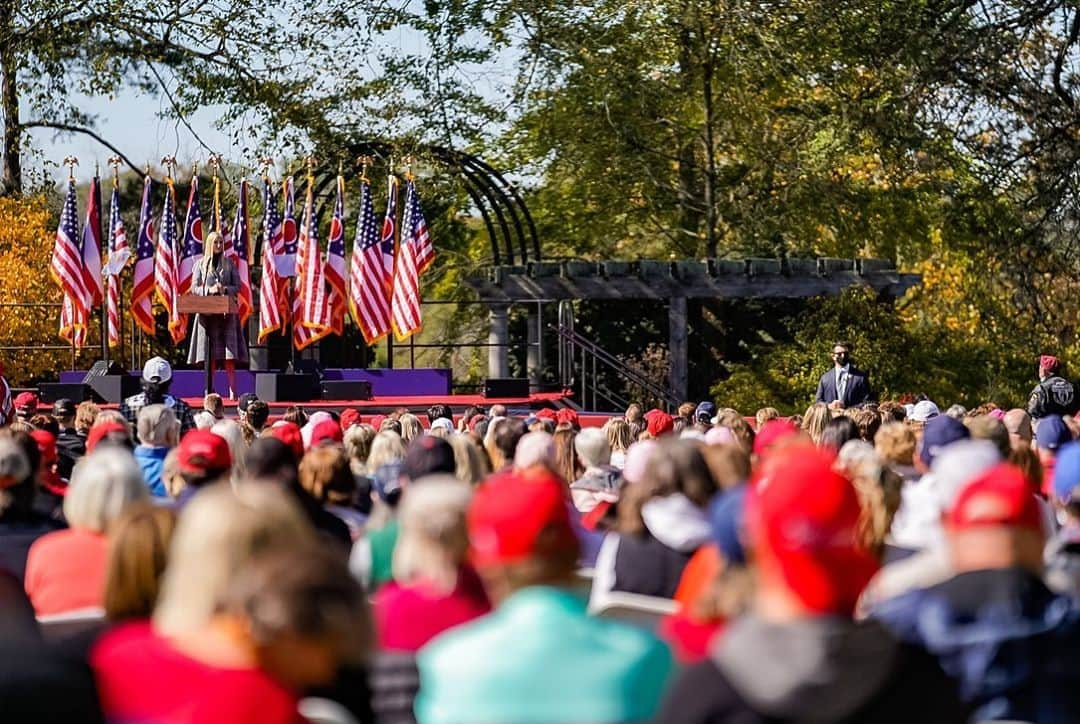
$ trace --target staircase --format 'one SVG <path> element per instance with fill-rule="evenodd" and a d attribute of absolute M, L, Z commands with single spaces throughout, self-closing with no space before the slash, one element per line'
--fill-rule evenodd
<path fill-rule="evenodd" d="M 629 400 L 620 389 L 614 389 L 604 379 L 613 377 L 626 381 L 644 390 L 656 404 L 670 412 L 676 409 L 681 402 L 667 387 L 644 375 L 574 329 L 574 319 L 571 305 L 564 302 L 559 305 L 559 324 L 551 326 L 558 336 L 558 368 L 560 381 L 565 389 L 574 391 L 581 407 L 590 410 L 622 411 L 635 400 Z"/>

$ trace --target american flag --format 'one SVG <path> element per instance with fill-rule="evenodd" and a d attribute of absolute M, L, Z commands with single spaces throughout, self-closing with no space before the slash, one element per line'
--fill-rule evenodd
<path fill-rule="evenodd" d="M 258 342 L 263 345 L 267 337 L 274 332 L 279 330 L 283 327 L 282 286 L 288 282 L 280 278 L 277 268 L 277 255 L 283 248 L 282 224 L 277 209 L 275 188 L 269 177 L 264 177 L 263 207 L 264 213 L 262 255 L 262 270 L 260 282 L 260 310 Z"/>
<path fill-rule="evenodd" d="M 198 175 L 193 175 L 186 212 L 183 240 L 178 263 L 177 290 L 177 295 L 187 294 L 191 291 L 194 269 L 204 252 L 204 238 L 198 196 Z"/>
<path fill-rule="evenodd" d="M 388 297 L 391 293 L 394 279 L 396 230 L 396 210 L 398 186 L 398 182 L 395 176 L 391 174 L 388 181 L 388 187 L 387 206 L 382 227 L 380 244 L 383 270 L 383 282 L 386 288 Z"/>
<path fill-rule="evenodd" d="M 350 265 L 349 301 L 352 317 L 369 345 L 377 343 L 390 332 L 390 302 L 383 276 L 385 272 L 382 261 L 376 219 L 369 182 L 363 181 L 361 185 L 360 212 Z"/>
<path fill-rule="evenodd" d="M 295 216 L 294 183 L 292 176 L 286 178 L 283 185 L 284 207 L 284 215 L 282 221 L 282 244 L 277 263 L 279 273 L 283 279 L 296 276 L 296 258 L 298 246 L 298 229 Z"/>
<path fill-rule="evenodd" d="M 168 325 L 173 342 L 178 343 L 186 337 L 186 331 L 177 309 L 177 270 L 176 266 L 178 233 L 176 220 L 175 201 L 175 191 L 173 181 L 170 176 L 166 181 L 166 195 L 162 213 L 155 263 L 155 287 L 158 298 L 167 311 L 169 321 Z"/>
<path fill-rule="evenodd" d="M 238 202 L 231 235 L 231 257 L 238 271 L 240 286 L 237 301 L 239 308 L 239 316 L 242 324 L 246 323 L 252 313 L 254 307 L 250 274 L 250 247 L 248 200 L 248 182 L 245 178 L 240 185 Z"/>
<path fill-rule="evenodd" d="M 59 334 L 63 339 L 79 350 L 85 345 L 88 331 L 88 318 L 76 306 L 71 297 L 65 294 L 63 298 Z"/>
<path fill-rule="evenodd" d="M 325 268 L 325 277 L 328 288 L 327 302 L 330 315 L 330 327 L 333 334 L 343 335 L 346 308 L 346 292 L 344 208 L 344 178 L 338 175 L 336 201 L 330 231 Z"/>
<path fill-rule="evenodd" d="M 85 286 L 89 297 L 87 315 L 104 301 L 104 288 L 102 276 L 101 243 L 101 203 L 100 180 L 96 175 L 92 180 L 88 196 L 82 244 L 83 273 Z"/>
<path fill-rule="evenodd" d="M 392 312 L 391 317 L 395 335 L 398 340 L 403 340 L 422 329 L 421 302 L 419 284 L 418 254 L 423 242 L 430 243 L 426 226 L 420 207 L 415 185 L 411 178 L 406 181 L 406 195 L 403 214 L 401 239 L 398 249 L 394 280 L 391 306 Z"/>
<path fill-rule="evenodd" d="M 411 192 L 414 198 L 415 208 L 413 219 L 414 226 L 418 222 L 419 235 L 416 241 L 416 253 L 418 274 L 423 274 L 435 260 L 435 250 L 422 213 L 418 194 L 413 181 L 408 180 L 406 193 L 408 197 L 411 187 Z"/>
<path fill-rule="evenodd" d="M 119 187 L 114 183 L 110 203 L 110 244 L 108 261 L 104 269 L 107 279 L 107 318 L 108 322 L 107 333 L 109 347 L 118 347 L 121 342 L 121 316 L 120 305 L 121 275 L 130 256 L 124 225 L 119 209 Z"/>
<path fill-rule="evenodd" d="M 84 334 L 89 305 L 89 298 L 82 269 L 82 252 L 78 243 L 78 223 L 75 184 L 73 177 L 69 182 L 69 187 L 56 236 L 50 266 L 51 274 L 63 293 L 64 301 L 60 325 L 60 336 L 69 342 L 77 343 L 78 331 L 81 326 Z"/>
<path fill-rule="evenodd" d="M 152 300 L 155 283 L 154 239 L 155 235 L 151 205 L 152 179 L 148 174 L 144 180 L 144 187 L 141 204 L 139 230 L 136 248 L 136 258 L 134 269 L 132 301 L 131 305 L 133 317 L 140 328 L 147 334 L 153 335 L 155 332 L 152 311 Z"/>
<path fill-rule="evenodd" d="M 302 228 L 300 233 L 296 258 L 297 264 L 296 291 L 293 307 L 294 344 L 299 351 L 330 334 L 329 319 L 322 258 L 318 247 L 317 230 L 317 221 L 314 214 L 312 179 L 309 178 Z"/>

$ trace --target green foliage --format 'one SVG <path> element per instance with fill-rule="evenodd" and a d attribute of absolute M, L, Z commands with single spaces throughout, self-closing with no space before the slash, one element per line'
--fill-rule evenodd
<path fill-rule="evenodd" d="M 838 297 L 812 300 L 805 311 L 789 321 L 792 339 L 778 344 L 753 346 L 749 363 L 734 365 L 728 378 L 716 384 L 711 391 L 719 403 L 749 413 L 770 404 L 787 413 L 800 413 L 812 403 L 820 376 L 833 366 L 829 354 L 836 341 L 851 342 L 856 365 L 869 373 L 873 389 L 880 399 L 898 399 L 923 394 L 943 405 L 958 403 L 972 407 L 989 400 L 1004 406 L 1024 403 L 1033 383 L 1034 358 L 1024 356 L 1010 340 L 984 334 L 964 334 L 941 325 L 906 323 L 891 302 L 881 301 L 867 288 L 851 288 Z"/>

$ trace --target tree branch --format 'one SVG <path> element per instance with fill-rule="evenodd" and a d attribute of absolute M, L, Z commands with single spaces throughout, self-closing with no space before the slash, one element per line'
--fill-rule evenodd
<path fill-rule="evenodd" d="M 141 177 L 145 171 L 136 165 L 121 151 L 94 131 L 84 127 L 67 124 L 44 121 L 29 121 L 20 124 L 20 128 L 48 128 L 71 133 L 80 133 L 89 136 L 114 153 L 130 168 Z"/>

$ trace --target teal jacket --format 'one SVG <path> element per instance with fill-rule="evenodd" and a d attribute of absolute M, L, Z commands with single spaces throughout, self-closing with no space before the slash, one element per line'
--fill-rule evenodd
<path fill-rule="evenodd" d="M 488 722 L 527 724 L 531 722 L 632 722 L 649 720 L 655 713 L 674 665 L 668 648 L 649 632 L 620 623 L 588 617 L 584 600 L 566 590 L 540 586 L 523 589 L 502 602 L 495 612 L 452 630 L 435 639 L 419 652 L 420 689 L 414 709 L 421 724 Z"/>

